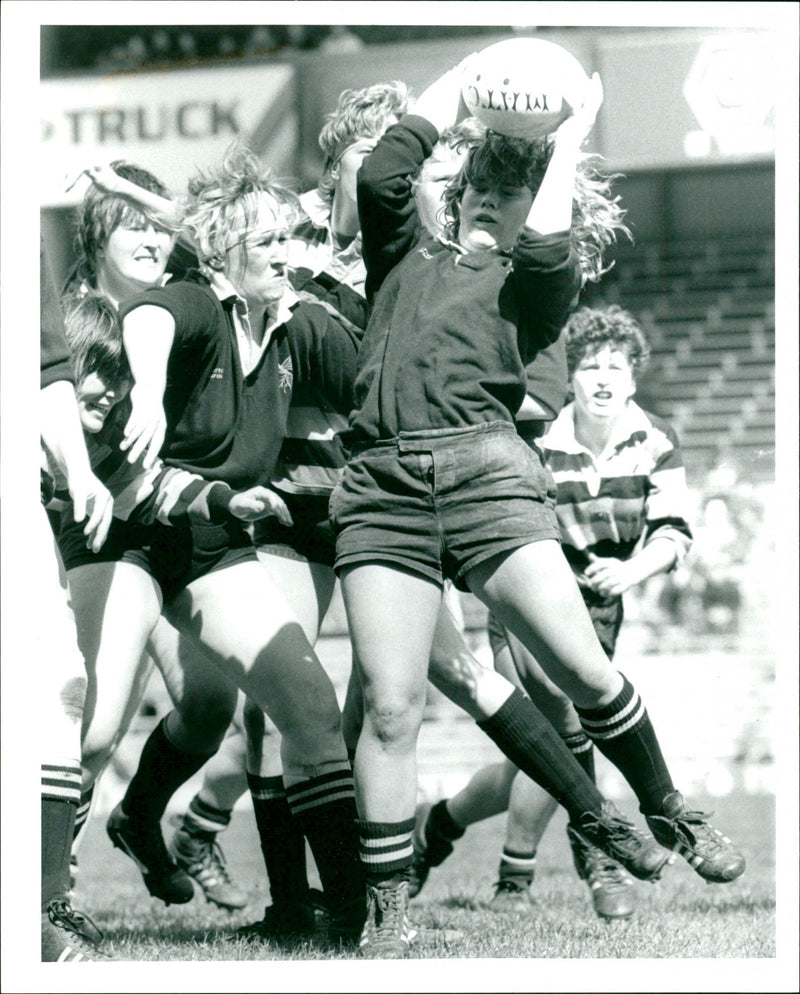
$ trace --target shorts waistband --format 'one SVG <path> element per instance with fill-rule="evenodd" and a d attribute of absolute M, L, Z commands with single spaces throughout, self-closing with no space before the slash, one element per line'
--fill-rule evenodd
<path fill-rule="evenodd" d="M 366 440 L 352 444 L 350 450 L 353 455 L 374 449 L 395 449 L 401 452 L 428 451 L 438 443 L 445 444 L 461 438 L 494 433 L 508 433 L 517 434 L 515 426 L 511 422 L 500 420 L 457 428 L 425 429 L 417 431 L 401 431 L 398 436 L 390 439 Z"/>

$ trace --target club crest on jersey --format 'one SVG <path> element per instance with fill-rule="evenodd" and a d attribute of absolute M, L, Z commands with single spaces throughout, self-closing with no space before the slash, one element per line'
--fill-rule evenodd
<path fill-rule="evenodd" d="M 291 356 L 288 356 L 283 362 L 279 364 L 279 386 L 282 392 L 288 393 L 292 390 L 293 382 L 293 366 Z"/>

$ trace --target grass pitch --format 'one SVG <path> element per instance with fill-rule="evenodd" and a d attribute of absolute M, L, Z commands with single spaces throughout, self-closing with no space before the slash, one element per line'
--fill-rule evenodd
<path fill-rule="evenodd" d="M 774 798 L 770 795 L 732 795 L 705 803 L 693 796 L 692 803 L 715 812 L 714 823 L 732 837 L 744 851 L 749 865 L 743 877 L 729 885 L 706 885 L 680 857 L 656 885 L 636 882 L 637 912 L 631 920 L 607 923 L 594 917 L 588 890 L 574 872 L 565 831 L 565 814 L 556 815 L 540 848 L 533 890 L 536 901 L 529 915 L 496 914 L 488 908 L 502 844 L 505 816 L 499 816 L 470 828 L 446 863 L 432 871 L 428 883 L 411 907 L 416 921 L 425 926 L 461 930 L 462 940 L 449 945 L 436 938 L 412 949 L 413 960 L 637 960 L 747 960 L 775 957 L 775 889 Z M 91 823 L 81 849 L 79 879 L 74 905 L 87 911 L 105 933 L 108 951 L 119 959 L 131 961 L 271 961 L 351 959 L 355 954 L 333 952 L 307 942 L 285 946 L 269 943 L 249 944 L 236 937 L 237 926 L 259 919 L 270 898 L 252 816 L 246 808 L 236 812 L 231 826 L 221 838 L 232 875 L 250 892 L 251 902 L 242 912 L 228 913 L 208 904 L 199 892 L 189 905 L 167 907 L 149 896 L 132 861 L 110 846 L 101 816 Z M 641 824 L 633 804 L 622 805 L 624 812 Z M 165 821 L 166 837 L 173 830 Z"/>

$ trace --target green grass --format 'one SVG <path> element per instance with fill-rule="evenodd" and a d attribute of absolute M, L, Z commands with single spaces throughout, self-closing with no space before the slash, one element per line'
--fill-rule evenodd
<path fill-rule="evenodd" d="M 714 823 L 735 839 L 747 855 L 748 867 L 743 877 L 729 885 L 708 886 L 679 858 L 658 884 L 637 883 L 637 914 L 629 921 L 606 923 L 594 917 L 587 889 L 574 872 L 561 813 L 555 819 L 540 849 L 534 891 L 536 903 L 530 916 L 498 915 L 488 909 L 503 837 L 504 815 L 472 827 L 443 866 L 434 869 L 424 890 L 411 908 L 420 925 L 452 927 L 463 932 L 462 942 L 448 946 L 437 940 L 413 949 L 411 958 L 477 960 L 514 958 L 575 960 L 694 959 L 754 959 L 775 957 L 775 885 L 774 798 L 764 795 L 732 795 L 703 805 L 715 811 Z M 219 910 L 198 894 L 188 905 L 168 907 L 148 895 L 133 863 L 112 847 L 104 832 L 104 817 L 93 820 L 81 849 L 80 876 L 74 904 L 90 913 L 106 935 L 108 951 L 120 959 L 138 961 L 320 960 L 350 958 L 352 954 L 335 953 L 304 943 L 282 948 L 272 944 L 248 944 L 235 937 L 236 927 L 259 918 L 270 899 L 251 812 L 238 810 L 222 840 L 231 870 L 237 880 L 248 886 L 252 901 L 245 910 L 233 914 Z M 632 805 L 621 806 L 640 824 Z"/>

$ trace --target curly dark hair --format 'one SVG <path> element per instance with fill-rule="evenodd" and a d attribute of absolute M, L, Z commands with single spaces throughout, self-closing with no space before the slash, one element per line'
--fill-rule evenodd
<path fill-rule="evenodd" d="M 446 189 L 444 196 L 448 236 L 457 240 L 460 218 L 460 206 L 467 184 L 477 185 L 488 180 L 493 184 L 529 187 L 535 198 L 556 145 L 552 136 L 534 140 L 509 137 L 488 130 L 484 140 L 470 150 L 466 163 L 459 174 Z M 575 182 L 571 239 L 579 260 L 584 280 L 596 281 L 612 267 L 603 265 L 603 253 L 622 234 L 630 238 L 630 232 L 623 220 L 626 212 L 619 203 L 620 197 L 611 195 L 611 187 L 618 174 L 604 175 L 597 167 L 598 156 L 582 154 L 578 164 Z"/>
<path fill-rule="evenodd" d="M 571 315 L 565 327 L 565 336 L 569 378 L 586 357 L 594 354 L 607 345 L 623 353 L 628 358 L 634 378 L 646 368 L 650 355 L 650 345 L 644 332 L 634 316 L 616 304 L 598 308 L 582 307 Z"/>
<path fill-rule="evenodd" d="M 155 228 L 168 231 L 162 220 L 155 219 L 143 208 L 134 204 L 129 198 L 106 192 L 93 185 L 87 191 L 77 213 L 76 222 L 76 245 L 77 261 L 67 282 L 68 287 L 84 282 L 91 287 L 96 287 L 97 278 L 96 263 L 98 252 L 103 249 L 112 233 L 121 226 L 130 227 L 152 223 Z M 171 196 L 166 186 L 149 171 L 121 160 L 110 163 L 114 172 L 138 186 L 167 199 Z"/>

